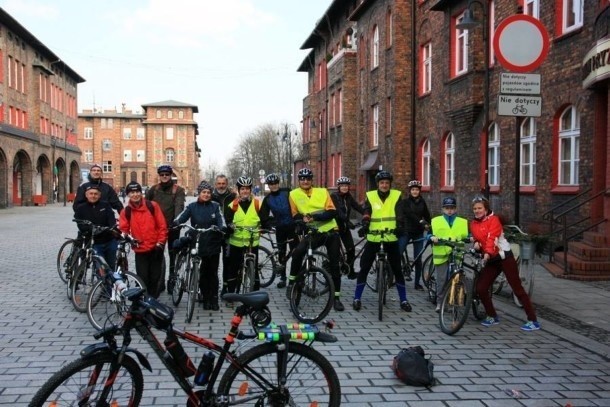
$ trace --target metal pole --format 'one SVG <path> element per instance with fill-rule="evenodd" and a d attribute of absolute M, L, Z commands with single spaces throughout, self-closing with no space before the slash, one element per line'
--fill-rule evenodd
<path fill-rule="evenodd" d="M 484 129 L 486 137 L 485 138 L 484 158 L 485 180 L 485 197 L 489 200 L 490 193 L 489 174 L 489 118 L 490 80 L 489 76 L 490 72 L 489 61 L 490 57 L 489 42 L 489 37 L 488 33 L 489 29 L 489 12 L 487 0 L 483 0 L 480 4 L 482 5 L 484 16 L 483 39 L 483 43 L 485 48 L 484 53 L 485 60 L 484 67 Z"/>
<path fill-rule="evenodd" d="M 65 172 L 64 183 L 65 181 L 64 190 L 64 195 L 63 204 L 64 208 L 66 206 L 68 189 L 68 174 L 67 153 L 67 131 L 68 130 L 64 129 L 65 133 L 64 134 L 64 160 Z"/>

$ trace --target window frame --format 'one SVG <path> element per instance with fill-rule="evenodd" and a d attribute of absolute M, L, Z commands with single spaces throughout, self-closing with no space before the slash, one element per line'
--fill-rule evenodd
<path fill-rule="evenodd" d="M 372 125 L 371 132 L 371 144 L 374 148 L 379 146 L 379 104 L 373 104 L 371 112 L 372 116 L 371 127 Z"/>
<path fill-rule="evenodd" d="M 431 186 L 431 165 L 432 163 L 430 138 L 428 136 L 422 143 L 420 149 L 421 158 L 420 161 L 420 173 L 419 178 L 422 183 L 422 189 L 429 190 Z"/>
<path fill-rule="evenodd" d="M 421 55 L 421 71 L 422 73 L 421 78 L 420 91 L 422 95 L 431 93 L 432 77 L 432 43 L 433 42 L 429 41 L 422 45 L 420 49 Z"/>
<path fill-rule="evenodd" d="M 536 186 L 536 151 L 537 129 L 536 119 L 533 117 L 526 117 L 521 124 L 520 137 L 520 178 L 519 183 L 520 187 L 525 187 L 530 188 Z M 529 154 L 525 154 L 525 149 L 529 150 Z M 529 180 L 525 181 L 526 175 Z M 526 174 L 525 169 L 529 169 Z M 526 157 L 530 158 L 526 161 Z"/>
<path fill-rule="evenodd" d="M 375 25 L 373 29 L 372 42 L 371 53 L 372 51 L 371 58 L 371 70 L 378 68 L 379 64 L 380 43 L 379 26 Z"/>
<path fill-rule="evenodd" d="M 572 187 L 579 186 L 579 182 L 580 146 L 580 114 L 572 104 L 563 110 L 559 117 L 558 140 L 557 171 L 557 185 L 560 187 Z M 565 141 L 569 142 L 570 151 L 569 152 L 570 157 L 566 159 L 563 158 L 565 151 L 564 152 Z M 564 117 L 570 113 L 570 128 L 564 129 Z M 564 166 L 568 165 L 569 175 L 569 180 L 564 179 Z"/>
<path fill-rule="evenodd" d="M 501 150 L 500 129 L 496 122 L 492 122 L 488 127 L 487 148 L 488 162 L 488 182 L 490 186 L 498 188 L 500 186 L 501 158 Z"/>
<path fill-rule="evenodd" d="M 469 57 L 468 53 L 469 37 L 469 30 L 463 29 L 458 29 L 457 25 L 463 20 L 465 11 L 464 11 L 452 20 L 454 37 L 452 47 L 454 56 L 452 66 L 453 77 L 456 77 L 467 73 L 469 68 Z M 459 65 L 463 65 L 461 70 Z"/>
<path fill-rule="evenodd" d="M 442 139 L 441 163 L 442 163 L 441 169 L 442 173 L 441 175 L 442 183 L 441 190 L 446 191 L 453 191 L 455 187 L 455 154 L 456 150 L 455 145 L 455 137 L 452 132 L 448 132 Z"/>

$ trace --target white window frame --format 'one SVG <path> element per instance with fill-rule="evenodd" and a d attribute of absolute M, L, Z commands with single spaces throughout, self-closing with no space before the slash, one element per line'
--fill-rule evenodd
<path fill-rule="evenodd" d="M 422 158 L 421 163 L 422 185 L 428 187 L 430 186 L 431 174 L 431 155 L 430 142 L 430 138 L 427 138 L 423 143 L 421 149 Z"/>
<path fill-rule="evenodd" d="M 132 162 L 132 151 L 130 150 L 124 150 L 123 153 L 123 161 L 126 162 Z"/>
<path fill-rule="evenodd" d="M 175 155 L 176 157 L 175 151 L 173 148 L 169 148 L 165 150 L 165 160 L 167 163 L 171 163 L 175 161 Z"/>
<path fill-rule="evenodd" d="M 93 152 L 92 150 L 85 150 L 83 154 L 84 154 L 84 161 L 88 163 L 94 162 L 93 161 L 94 157 Z"/>
<path fill-rule="evenodd" d="M 85 127 L 84 130 L 83 138 L 89 140 L 89 139 L 93 139 L 93 128 L 91 127 Z"/>
<path fill-rule="evenodd" d="M 167 118 L 169 119 L 173 119 L 173 112 L 172 110 L 168 110 L 167 113 Z"/>
<path fill-rule="evenodd" d="M 166 140 L 173 140 L 174 138 L 174 128 L 172 127 L 166 127 Z"/>
<path fill-rule="evenodd" d="M 146 159 L 145 150 L 136 150 L 136 162 L 145 162 Z"/>
<path fill-rule="evenodd" d="M 455 66 L 454 68 L 456 76 L 466 73 L 468 71 L 469 63 L 468 49 L 469 39 L 469 34 L 468 30 L 462 29 L 458 29 L 457 26 L 464 18 L 464 13 L 456 18 L 455 39 Z"/>
<path fill-rule="evenodd" d="M 536 119 L 532 117 L 527 117 L 521 125 L 520 150 L 520 186 L 526 186 L 530 187 L 536 185 L 536 149 L 537 127 Z"/>
<path fill-rule="evenodd" d="M 563 9 L 562 18 L 562 32 L 567 33 L 578 29 L 583 26 L 584 0 L 562 0 L 563 4 L 562 11 Z M 568 25 L 568 17 L 570 13 L 574 15 L 574 21 L 572 25 Z"/>
<path fill-rule="evenodd" d="M 112 173 L 112 161 L 104 161 L 103 163 L 102 161 L 102 166 L 104 174 L 105 173 Z"/>
<path fill-rule="evenodd" d="M 184 119 L 184 112 L 183 110 L 179 110 L 178 113 L 178 118 L 180 119 Z"/>
<path fill-rule="evenodd" d="M 443 182 L 445 187 L 453 187 L 455 184 L 455 137 L 453 133 L 449 133 L 446 137 L 444 141 L 444 171 Z"/>
<path fill-rule="evenodd" d="M 373 118 L 372 123 L 372 145 L 376 148 L 379 144 L 379 106 L 380 105 L 376 104 L 372 106 L 372 114 Z"/>
<path fill-rule="evenodd" d="M 428 42 L 422 46 L 422 94 L 431 93 L 432 73 L 432 43 Z"/>
<path fill-rule="evenodd" d="M 112 149 L 112 140 L 110 139 L 103 139 L 102 143 L 102 147 L 103 151 L 111 151 Z"/>
<path fill-rule="evenodd" d="M 558 172 L 558 185 L 565 186 L 573 186 L 578 185 L 579 171 L 579 153 L 580 131 L 580 119 L 579 114 L 574 106 L 569 106 L 564 111 L 560 117 L 559 126 Z M 569 123 L 564 123 L 566 118 Z"/>
<path fill-rule="evenodd" d="M 524 14 L 529 15 L 537 19 L 539 19 L 540 7 L 540 0 L 524 0 L 523 11 Z"/>
<path fill-rule="evenodd" d="M 372 48 L 371 69 L 376 69 L 379 65 L 379 58 L 380 46 L 379 27 L 380 26 L 376 25 L 373 32 Z"/>
<path fill-rule="evenodd" d="M 493 121 L 488 128 L 488 180 L 490 186 L 500 186 L 500 170 L 501 166 L 500 157 L 500 130 L 498 124 Z"/>
<path fill-rule="evenodd" d="M 136 130 L 136 139 L 139 140 L 145 140 L 145 128 L 143 127 L 137 127 Z"/>
<path fill-rule="evenodd" d="M 127 127 L 128 128 L 123 128 L 123 139 L 126 140 L 131 140 L 132 136 L 131 128 Z"/>

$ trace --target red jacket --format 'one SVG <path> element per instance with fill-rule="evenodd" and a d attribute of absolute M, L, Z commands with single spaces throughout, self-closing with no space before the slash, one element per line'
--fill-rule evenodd
<path fill-rule="evenodd" d="M 497 240 L 503 233 L 503 227 L 498 217 L 492 213 L 480 219 L 473 219 L 470 223 L 470 232 L 475 241 L 479 243 L 483 253 L 488 253 L 492 257 L 496 256 L 499 252 L 499 248 L 495 245 Z"/>
<path fill-rule="evenodd" d="M 154 216 L 145 203 L 145 198 L 142 198 L 140 205 L 134 206 L 132 202 L 127 205 L 131 207 L 130 221 L 127 218 L 125 210 L 121 211 L 119 219 L 119 228 L 121 232 L 130 234 L 139 241 L 138 247 L 134 248 L 134 252 L 139 253 L 149 252 L 154 249 L 157 243 L 165 245 L 168 233 L 166 220 L 160 207 L 156 202 L 150 201 L 154 209 Z"/>

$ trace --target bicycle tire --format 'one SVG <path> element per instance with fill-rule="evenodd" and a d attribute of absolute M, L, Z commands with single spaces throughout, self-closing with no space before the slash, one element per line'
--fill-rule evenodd
<path fill-rule="evenodd" d="M 90 262 L 84 261 L 78 265 L 74 272 L 73 278 L 71 280 L 71 301 L 74 307 L 78 312 L 85 313 L 87 309 L 87 300 L 91 291 L 100 278 L 94 270 L 95 266 L 93 265 L 93 261 Z"/>
<path fill-rule="evenodd" d="M 57 257 L 57 271 L 60 278 L 65 284 L 69 281 L 67 276 L 68 272 L 68 264 L 67 262 L 71 260 L 70 255 L 74 249 L 73 246 L 76 240 L 72 239 L 67 239 L 60 247 Z"/>
<path fill-rule="evenodd" d="M 268 248 L 259 245 L 258 268 L 258 272 L 260 283 L 260 287 L 263 288 L 269 287 L 274 281 L 276 277 L 276 273 L 278 266 L 275 256 Z"/>
<path fill-rule="evenodd" d="M 408 256 L 407 249 L 405 249 L 401 254 L 400 259 L 401 257 L 401 270 L 403 274 L 405 281 L 412 281 L 413 276 L 414 274 L 414 270 L 411 265 Z"/>
<path fill-rule="evenodd" d="M 193 262 L 190 266 L 190 272 L 188 280 L 187 291 L 187 305 L 185 322 L 190 323 L 193 315 L 199 289 L 198 283 L 199 281 L 199 268 L 197 262 Z M 197 267 L 194 266 L 197 265 Z"/>
<path fill-rule="evenodd" d="M 245 352 L 238 358 L 237 362 L 230 365 L 222 376 L 218 388 L 218 395 L 226 399 L 229 405 L 310 405 L 335 407 L 340 405 L 341 399 L 341 388 L 338 376 L 331 364 L 324 356 L 314 349 L 304 344 L 290 341 L 287 349 L 286 383 L 281 384 L 277 369 L 278 355 L 278 344 L 264 343 L 254 347 Z M 249 384 L 244 393 L 244 384 Z M 253 375 L 262 376 L 257 380 Z"/>
<path fill-rule="evenodd" d="M 254 260 L 250 259 L 247 259 L 244 264 L 242 270 L 241 293 L 244 294 L 254 291 L 255 285 L 255 274 L 256 270 Z"/>
<path fill-rule="evenodd" d="M 293 314 L 300 322 L 307 323 L 317 323 L 327 316 L 333 306 L 334 296 L 334 283 L 329 273 L 323 269 L 312 265 L 308 270 L 302 270 L 297 276 L 294 283 L 291 287 L 290 294 L 290 307 Z"/>
<path fill-rule="evenodd" d="M 376 293 L 378 292 L 378 288 L 377 287 L 378 281 L 377 277 L 378 271 L 374 262 L 367 276 L 366 284 L 372 292 Z"/>
<path fill-rule="evenodd" d="M 65 366 L 49 378 L 36 393 L 28 406 L 33 407 L 39 407 L 53 405 L 74 405 L 75 401 L 77 405 L 105 405 L 138 406 L 140 402 L 144 388 L 143 377 L 141 369 L 137 362 L 127 354 L 119 361 L 111 352 L 107 351 L 78 359 Z M 98 400 L 105 384 L 109 379 L 109 369 L 112 362 L 118 363 L 120 367 L 110 392 L 111 400 Z M 87 400 L 76 400 L 85 394 L 86 389 Z M 90 383 L 93 378 L 97 379 L 95 383 Z"/>
<path fill-rule="evenodd" d="M 436 276 L 436 269 L 433 260 L 432 254 L 429 254 L 423 262 L 422 267 L 422 280 L 427 290 L 428 299 L 431 303 L 436 304 L 437 298 L 437 289 L 438 291 Z"/>
<path fill-rule="evenodd" d="M 519 261 L 518 263 L 520 280 L 522 285 L 524 289 L 531 301 L 533 295 L 534 285 L 534 271 L 533 267 L 528 264 L 524 267 L 523 262 Z M 523 304 L 521 302 L 513 292 L 512 295 L 513 301 L 518 307 L 523 308 Z"/>
<path fill-rule="evenodd" d="M 383 320 L 383 310 L 385 303 L 385 297 L 387 289 L 387 280 L 386 282 L 387 273 L 385 260 L 378 260 L 375 267 L 378 270 L 377 275 L 377 282 L 378 304 L 378 320 L 381 321 Z"/>
<path fill-rule="evenodd" d="M 439 315 L 439 321 L 441 329 L 445 334 L 452 335 L 458 332 L 463 326 L 468 316 L 472 304 L 473 292 L 468 279 L 461 270 L 456 273 L 448 280 Z"/>
<path fill-rule="evenodd" d="M 184 292 L 186 287 L 186 277 L 188 276 L 189 258 L 190 254 L 186 252 L 182 251 L 177 254 L 175 262 L 175 268 L 174 283 L 172 289 L 170 293 L 172 298 L 172 302 L 174 306 L 178 306 L 180 303 Z"/>
<path fill-rule="evenodd" d="M 125 315 L 129 308 L 128 301 L 119 294 L 114 287 L 108 287 L 109 281 L 105 279 L 100 279 L 91 291 L 87 300 L 87 316 L 92 326 L 97 330 L 108 327 L 107 323 L 114 325 L 121 326 Z M 129 272 L 121 272 L 124 282 L 128 288 L 141 287 L 147 289 L 142 281 L 136 274 Z"/>

